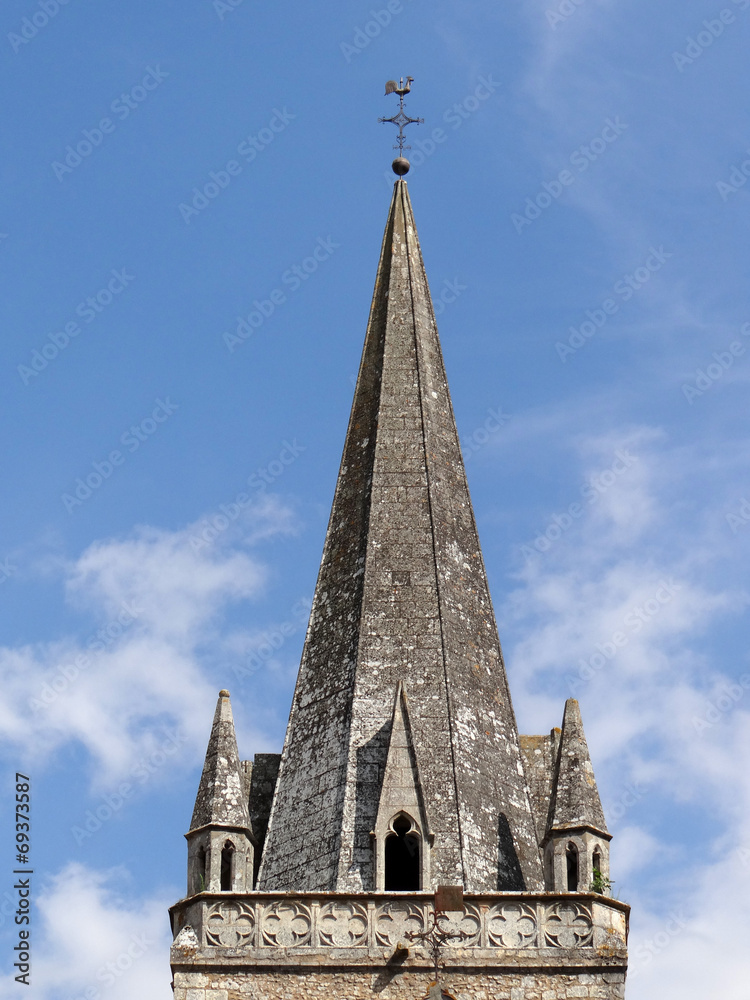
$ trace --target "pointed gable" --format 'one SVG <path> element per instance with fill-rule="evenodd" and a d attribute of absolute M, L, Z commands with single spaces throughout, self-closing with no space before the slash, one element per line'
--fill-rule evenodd
<path fill-rule="evenodd" d="M 550 818 L 550 830 L 558 830 L 587 827 L 608 836 L 608 833 L 583 727 L 578 701 L 571 698 L 566 701 L 557 764 Z"/>
<path fill-rule="evenodd" d="M 250 830 L 251 826 L 248 810 L 245 783 L 239 759 L 229 693 L 223 689 L 219 695 L 198 792 L 190 827 L 190 832 L 206 826 L 221 826 Z"/>
<path fill-rule="evenodd" d="M 502 888 L 541 888 L 542 873 L 536 834 L 525 782 L 518 735 L 466 479 L 432 306 L 406 183 L 400 179 L 394 186 L 356 389 L 259 875 L 262 890 L 368 890 L 375 880 L 370 838 L 379 805 L 380 778 L 386 765 L 394 686 L 402 680 L 410 692 L 410 726 L 425 804 L 436 837 L 430 865 L 436 883 L 463 884 L 467 891 L 491 891 L 499 888 L 499 867 L 513 876 L 503 876 Z"/>
<path fill-rule="evenodd" d="M 386 760 L 382 781 L 375 829 L 380 833 L 397 813 L 404 812 L 410 816 L 418 823 L 423 836 L 429 838 L 430 834 L 420 781 L 417 762 L 413 747 L 406 694 L 403 684 L 399 681 L 395 699 Z"/>

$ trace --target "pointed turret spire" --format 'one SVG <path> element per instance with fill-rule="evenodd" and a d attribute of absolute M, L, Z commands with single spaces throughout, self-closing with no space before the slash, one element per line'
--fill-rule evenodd
<path fill-rule="evenodd" d="M 430 852 L 430 882 L 464 886 L 467 891 L 541 888 L 542 871 L 513 712 L 445 374 L 432 305 L 406 183 L 398 179 L 394 187 L 349 426 L 259 874 L 259 890 L 369 890 L 375 886 L 371 837 L 376 821 L 393 717 L 393 692 L 401 680 L 409 691 L 411 739 L 425 807 L 435 839 Z"/>
<path fill-rule="evenodd" d="M 229 693 L 222 689 L 219 696 L 190 828 L 186 836 L 188 843 L 188 894 L 204 891 L 244 891 L 251 888 L 254 863 L 253 835 L 248 809 L 248 798 L 239 758 Z"/>
<path fill-rule="evenodd" d="M 559 754 L 550 825 L 550 830 L 559 830 L 586 827 L 604 834 L 608 833 L 583 727 L 578 701 L 571 698 L 566 701 L 560 740 Z"/>
<path fill-rule="evenodd" d="M 546 832 L 542 840 L 547 888 L 556 891 L 604 891 L 609 885 L 609 844 L 611 837 L 607 829 L 584 731 L 578 701 L 571 698 L 566 701 L 561 732 L 554 729 L 551 735 L 552 744 L 557 746 L 557 755 L 551 771 L 550 798 L 546 821 Z M 525 752 L 538 752 L 542 737 L 528 737 Z M 543 819 L 543 794 L 537 808 L 538 823 Z M 527 770 L 534 767 L 527 760 Z M 539 760 L 542 771 L 545 764 Z"/>
<path fill-rule="evenodd" d="M 208 826 L 223 826 L 247 829 L 251 827 L 246 795 L 243 785 L 229 692 L 223 689 L 219 695 L 206 754 L 204 766 L 189 831 Z"/>

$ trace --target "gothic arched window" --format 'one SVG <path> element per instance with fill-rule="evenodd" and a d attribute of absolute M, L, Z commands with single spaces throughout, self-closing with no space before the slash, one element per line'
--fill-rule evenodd
<path fill-rule="evenodd" d="M 579 874 L 579 857 L 577 847 L 571 841 L 566 848 L 567 890 L 571 892 L 578 892 Z"/>
<path fill-rule="evenodd" d="M 227 840 L 221 853 L 221 862 L 220 887 L 221 891 L 232 891 L 234 846 Z"/>
<path fill-rule="evenodd" d="M 402 813 L 391 823 L 391 831 L 385 839 L 385 891 L 418 891 L 420 887 L 420 839 L 411 820 Z"/>
<path fill-rule="evenodd" d="M 595 873 L 598 871 L 601 875 L 602 869 L 602 865 L 601 854 L 598 846 L 594 851 L 593 856 L 592 867 Z"/>

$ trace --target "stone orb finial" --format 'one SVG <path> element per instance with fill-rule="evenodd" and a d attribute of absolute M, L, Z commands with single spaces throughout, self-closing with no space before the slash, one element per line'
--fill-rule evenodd
<path fill-rule="evenodd" d="M 410 162 L 404 157 L 397 157 L 392 164 L 392 168 L 395 174 L 402 176 L 408 172 L 410 168 Z"/>
<path fill-rule="evenodd" d="M 219 697 L 224 697 L 229 698 L 230 694 L 228 690 L 224 689 L 222 689 L 219 693 Z"/>

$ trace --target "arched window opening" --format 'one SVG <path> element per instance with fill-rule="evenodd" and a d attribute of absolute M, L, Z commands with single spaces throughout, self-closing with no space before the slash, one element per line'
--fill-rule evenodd
<path fill-rule="evenodd" d="M 412 824 L 406 816 L 401 815 L 392 824 L 392 831 L 385 839 L 385 891 L 418 891 L 420 887 L 420 838 L 412 829 Z"/>
<path fill-rule="evenodd" d="M 593 855 L 593 859 L 592 866 L 595 877 L 597 872 L 601 875 L 602 873 L 602 869 L 601 854 L 598 848 L 595 848 Z"/>
<path fill-rule="evenodd" d="M 221 863 L 220 886 L 221 891 L 231 891 L 232 887 L 234 849 L 231 843 L 227 842 L 221 852 Z"/>
<path fill-rule="evenodd" d="M 579 860 L 578 851 L 576 847 L 573 843 L 569 843 L 566 850 L 567 886 L 567 890 L 571 892 L 578 892 L 579 876 Z"/>
<path fill-rule="evenodd" d="M 196 885 L 195 892 L 202 892 L 207 889 L 206 880 L 207 858 L 205 847 L 201 846 L 198 850 L 197 855 Z"/>

